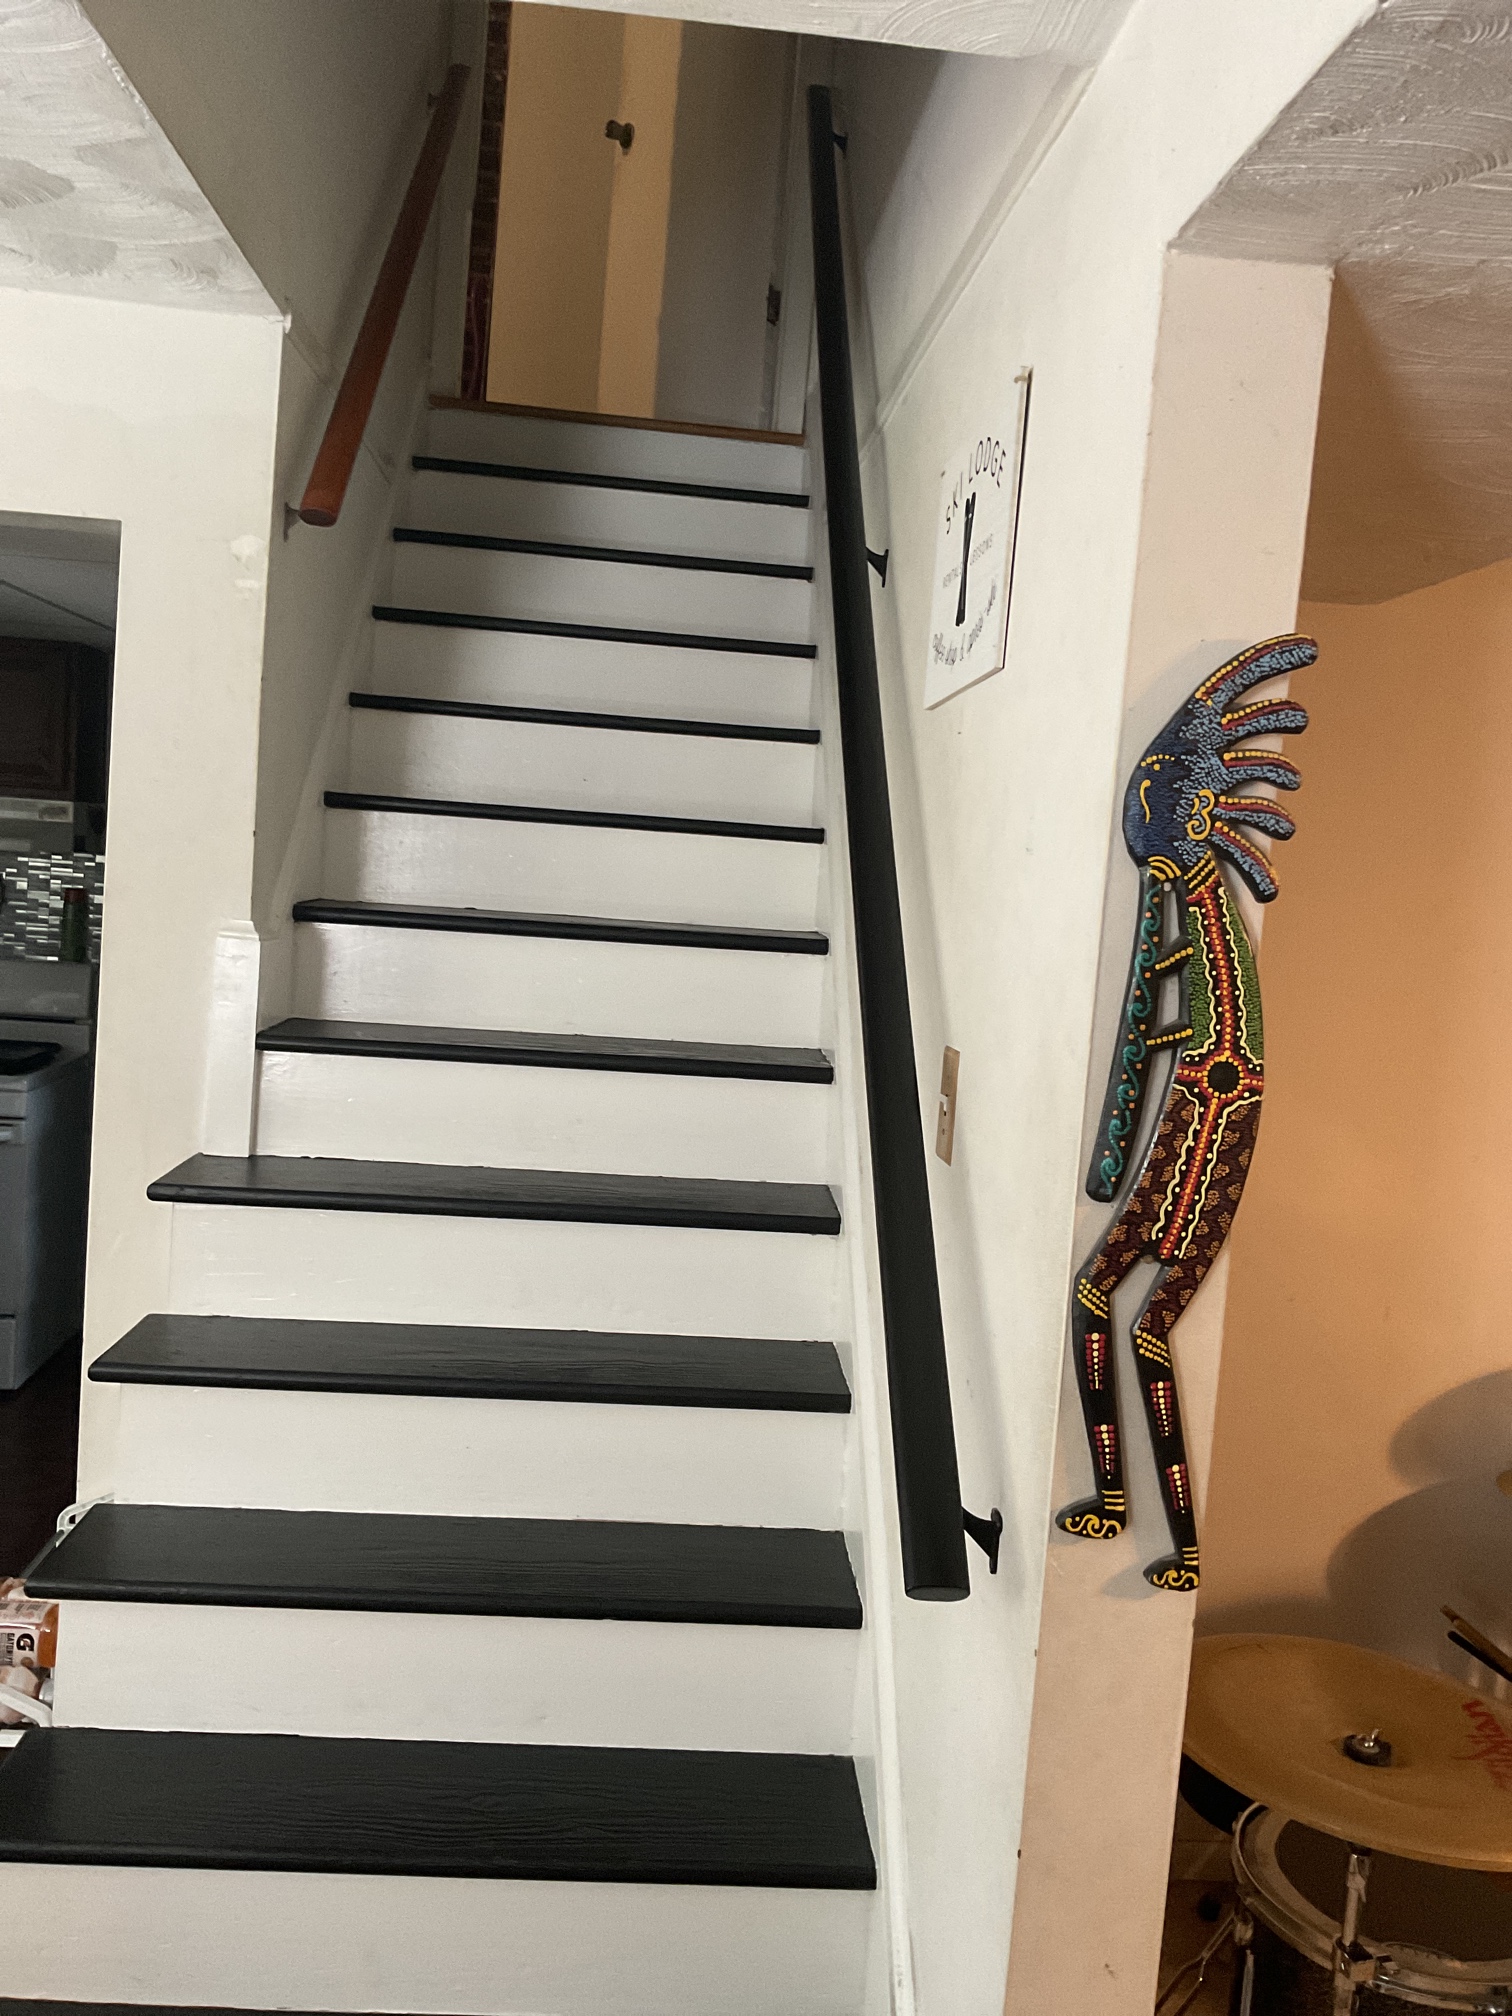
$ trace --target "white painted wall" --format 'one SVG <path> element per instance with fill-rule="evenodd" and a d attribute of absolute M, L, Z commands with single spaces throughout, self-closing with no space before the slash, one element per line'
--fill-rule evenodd
<path fill-rule="evenodd" d="M 194 0 L 90 0 L 89 12 L 122 67 L 289 322 L 278 409 L 278 501 L 297 501 L 427 127 L 427 93 L 439 88 L 455 35 L 460 55 L 481 24 L 482 9 L 433 0 L 264 0 L 257 7 L 207 7 Z M 253 916 L 277 931 L 271 907 L 308 794 L 311 755 L 322 742 L 332 680 L 354 632 L 399 465 L 419 416 L 432 334 L 435 232 L 419 267 L 344 514 L 336 529 L 276 538 L 272 556 L 259 775 L 257 866 Z M 446 195 L 470 202 L 476 143 L 476 110 L 459 130 Z"/>
<path fill-rule="evenodd" d="M 476 156 L 477 54 L 484 16 L 481 0 L 330 0 L 210 9 L 179 0 L 101 0 L 91 11 L 161 136 L 175 148 L 264 285 L 250 297 L 261 319 L 223 316 L 164 310 L 156 356 L 143 308 L 121 306 L 121 332 L 91 320 L 60 345 L 74 376 L 55 374 L 37 336 L 59 312 L 54 296 L 4 297 L 22 335 L 5 368 L 40 389 L 26 396 L 27 426 L 56 388 L 75 453 L 51 459 L 48 483 L 73 503 L 25 503 L 30 436 L 7 434 L 24 488 L 2 506 L 122 519 L 120 634 L 86 1357 L 96 1355 L 148 1308 L 165 1306 L 168 1215 L 141 1195 L 149 1179 L 202 1146 L 229 1152 L 248 1146 L 257 1001 L 277 1009 L 289 986 L 287 907 L 318 869 L 319 802 L 344 718 L 336 702 L 349 684 L 400 475 L 436 365 L 446 381 L 459 353 L 462 265 Z M 284 502 L 298 497 L 426 127 L 427 101 L 451 57 L 474 61 L 476 81 L 339 527 L 284 536 Z M 80 1489 L 108 1489 L 113 1393 L 85 1384 Z M 198 559 L 236 611 L 190 622 Z M 153 639 L 130 661 L 125 616 L 134 594 L 153 602 Z M 139 789 L 148 832 L 137 835 L 130 808 Z M 99 501 L 114 469 L 121 508 Z M 92 421 L 99 384 L 117 388 Z M 132 742 L 133 705 L 141 707 L 141 742 Z"/>
<path fill-rule="evenodd" d="M 170 1213 L 146 1202 L 146 1183 L 198 1145 L 216 937 L 226 919 L 248 916 L 251 898 L 263 624 L 282 328 L 270 300 L 261 314 L 226 314 L 0 289 L 0 503 L 3 509 L 119 521 L 121 544 L 107 862 L 86 1319 L 86 1355 L 95 1355 L 149 1308 L 166 1306 Z M 109 1489 L 112 1389 L 86 1387 L 80 1492 Z"/>
<path fill-rule="evenodd" d="M 1207 560 L 1169 531 L 1154 545 L 1147 487 L 1166 247 L 1186 220 L 1366 10 L 1358 0 L 1251 0 L 1218 13 L 1194 0 L 1142 0 L 1026 185 L 1057 84 L 963 72 L 964 61 L 843 47 L 838 56 L 866 315 L 881 371 L 881 420 L 864 457 L 872 545 L 892 545 L 893 575 L 876 600 L 921 1085 L 932 1091 L 944 1042 L 963 1055 L 954 1166 L 931 1163 L 965 1497 L 972 1508 L 1006 1513 L 1002 1571 L 957 1608 L 897 1603 L 895 1641 L 913 1977 L 920 2010 L 992 2012 L 1002 2004 L 1012 1923 L 1011 2010 L 1147 2011 L 1151 2001 L 1190 1604 L 1146 1597 L 1136 1566 L 1083 1548 L 1073 1615 L 1047 1607 L 1039 1650 L 1069 1281 L 1077 1242 L 1085 1106 L 1106 1072 L 1097 975 L 1105 924 L 1127 958 L 1126 891 L 1108 887 L 1110 834 L 1130 705 L 1164 707 L 1228 639 L 1286 627 L 1290 548 L 1261 554 L 1243 538 L 1206 593 Z M 937 483 L 947 457 L 1027 362 L 1036 372 L 1008 670 L 926 716 L 921 707 Z M 1256 450 L 1252 428 L 1241 481 L 1300 542 L 1307 460 Z M 1042 1732 L 1068 1768 L 1020 1828 L 1026 1776 Z M 940 190 L 954 179 L 974 190 L 988 221 L 957 217 L 942 235 Z M 1286 328 L 1321 331 L 1316 281 L 1282 300 Z M 1149 1685 L 1130 1660 L 1132 1617 L 1158 1647 L 1163 1684 Z M 1176 489 L 1187 519 L 1214 539 L 1218 524 L 1201 487 Z M 1279 390 L 1292 448 L 1306 346 Z M 1121 1852 L 1100 1862 L 1064 1823 L 1080 1818 Z M 1118 1743 L 1095 1742 L 1086 1720 L 1123 1703 Z M 1014 1898 L 1018 1855 L 1054 1880 Z M 1059 1652 L 1056 1693 L 1035 1692 L 1036 1659 Z M 950 109 L 971 107 L 974 146 L 963 153 Z M 1125 1911 L 1113 1905 L 1132 1864 L 1146 1880 Z M 1103 1696 L 1070 1683 L 1114 1674 Z"/>

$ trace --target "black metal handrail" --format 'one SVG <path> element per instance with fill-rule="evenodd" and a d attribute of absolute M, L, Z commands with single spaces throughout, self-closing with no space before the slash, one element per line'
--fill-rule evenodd
<path fill-rule="evenodd" d="M 903 1576 L 907 1595 L 924 1600 L 956 1600 L 970 1593 L 965 1536 L 911 1020 L 877 667 L 855 418 L 831 92 L 816 85 L 809 90 L 809 137 L 820 399 L 838 690 L 865 1071 Z"/>

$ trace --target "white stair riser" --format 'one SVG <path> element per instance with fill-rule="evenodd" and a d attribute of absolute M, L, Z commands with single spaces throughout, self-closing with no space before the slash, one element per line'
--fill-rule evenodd
<path fill-rule="evenodd" d="M 824 1338 L 833 1335 L 838 1239 L 815 1235 L 177 1204 L 174 1210 L 171 1270 L 172 1308 L 186 1312 L 373 1320 Z"/>
<path fill-rule="evenodd" d="M 323 893 L 331 897 L 565 914 L 809 930 L 816 927 L 822 848 L 814 843 L 380 811 L 329 810 L 326 815 Z"/>
<path fill-rule="evenodd" d="M 401 540 L 394 547 L 390 600 L 399 606 L 657 630 L 796 641 L 810 638 L 812 588 L 805 582 L 735 573 L 438 546 Z"/>
<path fill-rule="evenodd" d="M 822 1085 L 629 1072 L 267 1052 L 259 1058 L 257 1151 L 270 1154 L 792 1181 L 825 1181 L 831 1174 L 829 1128 L 832 1088 Z"/>
<path fill-rule="evenodd" d="M 61 1608 L 55 1714 L 59 1725 L 448 1741 L 842 1753 L 850 1748 L 858 1632 L 845 1630 L 111 1602 L 67 1602 Z"/>
<path fill-rule="evenodd" d="M 851 1416 L 754 1409 L 658 1407 L 589 1403 L 128 1385 L 119 1388 L 123 1432 L 115 1490 L 123 1502 L 262 1506 L 282 1509 L 838 1528 Z"/>
<path fill-rule="evenodd" d="M 350 788 L 395 794 L 568 806 L 591 810 L 644 812 L 805 825 L 815 824 L 817 748 L 811 744 L 653 733 L 356 709 L 350 719 Z"/>
<path fill-rule="evenodd" d="M 373 688 L 380 692 L 680 718 L 806 726 L 812 721 L 814 666 L 812 660 L 381 622 L 374 624 Z"/>
<path fill-rule="evenodd" d="M 422 470 L 412 472 L 401 520 L 424 529 L 472 532 L 499 537 L 521 537 L 803 565 L 808 563 L 813 518 L 807 509 L 675 496 L 572 484 L 556 484 Z"/>
<path fill-rule="evenodd" d="M 800 1046 L 819 1043 L 826 957 L 814 955 L 497 936 L 374 926 L 301 925 L 296 932 L 296 1013 L 334 1018 Z"/>
<path fill-rule="evenodd" d="M 427 425 L 427 452 L 433 455 L 559 469 L 792 492 L 807 490 L 807 458 L 803 447 L 667 431 L 569 422 L 557 419 L 439 409 L 431 411 Z"/>
<path fill-rule="evenodd" d="M 0 1909 L 7 1927 L 6 1991 L 18 1997 L 201 2006 L 437 2012 L 437 2016 L 711 2016 L 849 2016 L 886 2004 L 865 2002 L 874 1893 L 673 1885 L 524 1882 L 297 1873 L 2 1865 Z"/>

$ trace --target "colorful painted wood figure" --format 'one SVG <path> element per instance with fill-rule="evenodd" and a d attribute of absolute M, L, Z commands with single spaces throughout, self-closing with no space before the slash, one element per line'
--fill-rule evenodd
<path fill-rule="evenodd" d="M 1145 1578 L 1158 1590 L 1195 1590 L 1200 1576 L 1197 1534 L 1169 1337 L 1230 1232 L 1253 1155 L 1263 1092 L 1263 1032 L 1255 957 L 1241 917 L 1225 888 L 1220 862 L 1229 864 L 1262 903 L 1278 893 L 1269 862 L 1240 828 L 1284 841 L 1296 829 L 1272 799 L 1244 795 L 1244 787 L 1263 782 L 1290 791 L 1301 782 L 1296 766 L 1277 754 L 1242 746 L 1257 737 L 1304 731 L 1307 713 L 1290 699 L 1238 704 L 1250 689 L 1315 662 L 1318 647 L 1306 637 L 1288 636 L 1252 646 L 1206 678 L 1144 753 L 1129 782 L 1122 819 L 1126 846 L 1141 872 L 1140 911 L 1121 1032 L 1086 1190 L 1099 1202 L 1128 1197 L 1075 1281 L 1072 1345 L 1096 1486 L 1094 1494 L 1061 1510 L 1056 1522 L 1065 1532 L 1091 1538 L 1112 1538 L 1125 1529 L 1127 1506 L 1113 1370 L 1111 1296 L 1140 1259 L 1153 1259 L 1160 1271 L 1132 1326 L 1133 1352 L 1175 1552 L 1149 1565 Z M 1174 1057 L 1164 1105 L 1137 1169 L 1130 1167 L 1153 1059 L 1164 1050 Z M 1176 1012 L 1164 1025 L 1157 1020 L 1166 981 L 1176 984 Z"/>

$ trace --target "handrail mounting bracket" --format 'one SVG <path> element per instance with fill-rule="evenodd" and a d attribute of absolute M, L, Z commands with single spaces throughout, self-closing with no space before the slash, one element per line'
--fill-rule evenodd
<path fill-rule="evenodd" d="M 989 1518 L 981 1518 L 962 1507 L 962 1521 L 965 1532 L 983 1551 L 988 1559 L 990 1573 L 995 1576 L 998 1571 L 1000 1546 L 1004 1527 L 1002 1511 L 994 1506 Z"/>

